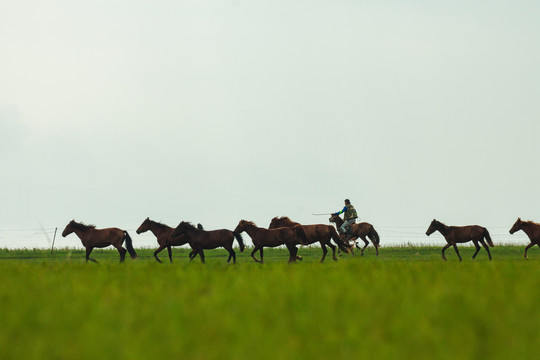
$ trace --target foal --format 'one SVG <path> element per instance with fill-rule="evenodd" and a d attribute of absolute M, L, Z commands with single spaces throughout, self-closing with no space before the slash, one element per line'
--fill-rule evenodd
<path fill-rule="evenodd" d="M 531 246 L 538 245 L 540 248 L 540 224 L 529 221 L 522 221 L 519 217 L 510 230 L 510 234 L 513 234 L 517 231 L 522 230 L 526 233 L 530 240 L 530 244 L 526 246 L 524 254 L 525 259 L 527 259 L 527 251 Z"/>
<path fill-rule="evenodd" d="M 258 227 L 252 221 L 240 220 L 240 221 L 234 231 L 239 234 L 245 231 L 252 239 L 255 247 L 251 253 L 251 257 L 257 262 L 263 263 L 263 247 L 276 247 L 285 244 L 290 254 L 289 262 L 293 262 L 295 260 L 301 260 L 301 258 L 295 254 L 296 244 L 301 243 L 305 241 L 305 234 L 301 226 L 296 226 L 292 228 L 288 228 L 284 227 L 272 229 L 266 229 Z M 261 260 L 259 261 L 255 256 L 256 251 L 259 251 Z"/>
<path fill-rule="evenodd" d="M 291 221 L 288 217 L 285 216 L 280 218 L 274 217 L 271 221 L 269 228 L 270 229 L 281 227 L 287 227 L 292 228 L 297 225 L 301 225 L 306 235 L 306 240 L 300 244 L 304 245 L 308 245 L 316 242 L 320 243 L 323 254 L 322 258 L 320 262 L 323 262 L 326 256 L 328 251 L 325 246 L 329 246 L 332 250 L 333 254 L 333 260 L 338 261 L 335 252 L 336 246 L 333 245 L 330 240 L 334 240 L 341 250 L 348 253 L 349 249 L 348 245 L 343 242 L 336 230 L 333 226 L 320 224 L 318 225 L 302 225 L 296 222 Z"/>
<path fill-rule="evenodd" d="M 78 223 L 72 220 L 63 231 L 62 236 L 65 237 L 73 232 L 81 239 L 83 245 L 86 249 L 86 262 L 90 261 L 97 262 L 96 260 L 89 258 L 90 254 L 94 247 L 103 248 L 112 245 L 120 252 L 120 262 L 124 262 L 126 251 L 122 246 L 125 239 L 127 251 L 130 255 L 132 259 L 136 259 L 137 255 L 132 245 L 132 240 L 127 231 L 117 228 L 95 229 L 95 225 L 86 225 L 82 223 Z"/>
<path fill-rule="evenodd" d="M 151 231 L 156 237 L 157 241 L 159 245 L 158 249 L 154 253 L 154 257 L 159 263 L 163 262 L 156 256 L 165 248 L 167 248 L 170 261 L 172 264 L 172 246 L 180 246 L 188 243 L 188 238 L 185 236 L 179 236 L 175 238 L 171 236 L 174 230 L 175 229 L 164 224 L 146 218 L 136 231 L 138 235 L 147 231 Z M 198 228 L 202 230 L 202 225 L 198 223 Z M 190 258 L 196 254 L 192 251 L 190 255 Z"/>
<path fill-rule="evenodd" d="M 433 232 L 438 231 L 445 237 L 447 244 L 442 249 L 442 259 L 447 260 L 444 253 L 448 247 L 453 246 L 458 257 L 461 263 L 462 259 L 457 248 L 457 243 L 465 243 L 471 241 L 475 244 L 476 250 L 472 258 L 475 258 L 480 249 L 479 242 L 480 242 L 487 252 L 490 260 L 492 259 L 489 249 L 484 240 L 485 239 L 492 248 L 494 245 L 486 228 L 476 225 L 458 227 L 456 226 L 448 226 L 434 219 L 430 225 L 426 232 L 427 237 L 433 233 Z"/>
<path fill-rule="evenodd" d="M 205 263 L 204 249 L 213 249 L 219 247 L 223 247 L 230 253 L 227 261 L 229 263 L 232 257 L 234 264 L 236 261 L 236 256 L 232 246 L 234 238 L 239 242 L 241 252 L 243 252 L 245 247 L 241 234 L 225 229 L 209 231 L 201 230 L 193 226 L 191 223 L 182 221 L 171 234 L 174 239 L 178 236 L 183 235 L 187 237 L 190 245 L 193 249 L 193 257 L 190 253 L 190 260 L 192 260 L 198 253 L 202 263 Z"/>

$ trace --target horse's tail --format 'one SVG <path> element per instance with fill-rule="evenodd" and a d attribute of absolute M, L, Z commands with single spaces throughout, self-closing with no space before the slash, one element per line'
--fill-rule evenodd
<path fill-rule="evenodd" d="M 233 231 L 233 234 L 236 239 L 238 242 L 240 246 L 240 252 L 243 252 L 245 248 L 245 246 L 241 234 Z"/>
<path fill-rule="evenodd" d="M 132 259 L 138 258 L 136 252 L 133 247 L 132 242 L 132 240 L 130 236 L 127 232 L 128 231 L 123 231 L 124 235 L 124 239 L 125 241 L 126 247 Z"/>
<path fill-rule="evenodd" d="M 331 234 L 331 236 L 334 241 L 343 252 L 349 253 L 351 249 L 345 243 L 340 237 L 334 226 L 329 226 Z"/>
<path fill-rule="evenodd" d="M 494 243 L 493 243 L 489 233 L 487 229 L 485 227 L 484 229 L 484 234 L 483 234 L 487 241 L 489 245 L 489 246 L 494 247 Z"/>
<path fill-rule="evenodd" d="M 368 235 L 368 236 L 374 243 L 377 248 L 378 248 L 380 244 L 380 240 L 379 236 L 377 232 L 374 228 L 375 227 L 371 226 L 371 229 Z"/>
<path fill-rule="evenodd" d="M 301 225 L 295 225 L 293 228 L 293 230 L 295 234 L 296 237 L 300 238 L 300 243 L 303 245 L 307 244 L 307 238 L 304 229 Z"/>

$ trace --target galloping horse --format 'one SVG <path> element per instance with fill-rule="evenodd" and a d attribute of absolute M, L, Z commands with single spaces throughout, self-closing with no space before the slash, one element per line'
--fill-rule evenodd
<path fill-rule="evenodd" d="M 540 248 L 540 224 L 529 221 L 522 221 L 519 217 L 510 230 L 510 234 L 513 234 L 518 231 L 522 230 L 526 233 L 529 238 L 531 242 L 526 246 L 524 254 L 525 259 L 527 259 L 527 251 L 531 246 L 538 245 Z"/>
<path fill-rule="evenodd" d="M 457 248 L 457 243 L 465 243 L 471 241 L 475 244 L 476 250 L 472 258 L 475 258 L 480 249 L 479 242 L 480 242 L 487 252 L 490 260 L 492 259 L 489 249 L 484 240 L 484 237 L 490 247 L 494 246 L 489 233 L 486 228 L 476 225 L 458 227 L 456 226 L 448 226 L 434 219 L 430 225 L 426 232 L 427 237 L 433 233 L 433 232 L 438 231 L 445 237 L 447 244 L 442 249 L 442 259 L 447 260 L 444 253 L 448 247 L 453 246 L 458 257 L 461 263 L 462 259 Z"/>
<path fill-rule="evenodd" d="M 209 231 L 201 230 L 193 226 L 191 223 L 182 221 L 172 233 L 172 237 L 175 238 L 181 235 L 187 237 L 190 245 L 194 249 L 193 257 L 190 253 L 190 260 L 192 260 L 198 253 L 202 263 L 205 263 L 204 249 L 213 249 L 219 247 L 225 248 L 230 253 L 227 262 L 228 264 L 232 257 L 234 264 L 236 261 L 236 256 L 232 246 L 235 237 L 240 246 L 240 251 L 243 252 L 245 248 L 241 234 L 225 229 Z"/>
<path fill-rule="evenodd" d="M 376 251 L 376 255 L 379 255 L 378 251 L 380 239 L 378 234 L 372 225 L 366 222 L 362 222 L 360 223 L 352 224 L 348 227 L 351 234 L 350 240 L 354 241 L 357 248 L 361 250 L 361 256 L 364 254 L 364 251 L 369 244 L 368 239 L 367 241 L 366 236 L 370 239 L 374 246 Z M 331 215 L 329 221 L 336 224 L 338 231 L 342 237 L 345 242 L 346 239 L 346 235 L 342 233 L 340 228 L 345 221 L 337 215 Z M 363 240 L 366 245 L 361 249 L 355 241 L 358 237 Z"/>
<path fill-rule="evenodd" d="M 330 240 L 333 239 L 341 250 L 348 253 L 350 251 L 348 246 L 341 240 L 336 230 L 333 226 L 320 224 L 318 225 L 302 225 L 296 222 L 291 221 L 288 217 L 285 216 L 280 218 L 274 216 L 268 228 L 271 229 L 282 227 L 287 227 L 292 228 L 298 225 L 302 226 L 306 236 L 306 240 L 303 242 L 299 242 L 296 244 L 308 245 L 316 242 L 320 243 L 323 253 L 321 262 L 323 262 L 326 256 L 327 252 L 326 246 L 329 246 L 332 250 L 333 254 L 333 258 L 336 262 L 337 260 L 335 253 L 336 247 L 332 244 Z M 296 257 L 296 252 L 293 256 Z"/>
<path fill-rule="evenodd" d="M 174 230 L 175 229 L 164 224 L 146 218 L 136 231 L 138 235 L 147 231 L 151 231 L 156 237 L 159 245 L 158 249 L 154 253 L 154 257 L 159 263 L 163 262 L 157 257 L 158 253 L 162 251 L 166 247 L 168 251 L 170 262 L 172 262 L 172 246 L 180 246 L 188 243 L 188 238 L 185 236 L 179 236 L 175 238 L 171 236 Z M 190 258 L 196 254 L 193 250 L 190 254 Z M 202 230 L 203 229 L 201 224 L 198 224 L 198 228 Z"/>
<path fill-rule="evenodd" d="M 95 225 L 87 225 L 82 223 L 78 223 L 72 220 L 63 231 L 62 236 L 65 237 L 73 232 L 81 239 L 83 245 L 86 249 L 86 262 L 90 261 L 97 262 L 96 260 L 89 258 L 90 254 L 94 247 L 103 248 L 112 245 L 120 252 L 120 263 L 125 260 L 126 249 L 121 246 L 125 240 L 127 250 L 133 260 L 137 257 L 137 255 L 132 245 L 132 240 L 127 231 L 117 228 L 95 229 Z"/>
<path fill-rule="evenodd" d="M 286 245 L 287 249 L 289 250 L 290 256 L 289 262 L 292 262 L 296 259 L 301 260 L 301 258 L 296 255 L 297 250 L 296 245 L 299 241 L 304 242 L 306 238 L 303 228 L 300 226 L 295 226 L 292 228 L 284 227 L 272 229 L 266 229 L 258 227 L 251 221 L 241 220 L 233 232 L 240 234 L 245 231 L 252 239 L 255 247 L 251 253 L 251 257 L 257 262 L 263 263 L 263 247 L 274 247 L 282 245 Z M 260 251 L 260 262 L 255 256 L 256 251 Z"/>

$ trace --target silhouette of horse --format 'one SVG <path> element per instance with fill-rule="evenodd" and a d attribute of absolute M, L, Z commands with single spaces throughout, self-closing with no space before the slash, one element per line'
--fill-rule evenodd
<path fill-rule="evenodd" d="M 349 237 L 341 232 L 341 227 L 344 222 L 338 215 L 331 215 L 329 221 L 336 224 L 336 228 L 344 241 L 349 240 L 354 241 L 357 248 L 361 250 L 361 255 L 363 255 L 366 248 L 369 244 L 369 242 L 366 238 L 366 236 L 370 239 L 374 246 L 376 251 L 377 257 L 379 254 L 378 250 L 380 242 L 380 239 L 378 234 L 372 225 L 366 222 L 357 223 L 349 225 L 349 230 L 350 234 Z M 364 248 L 360 248 L 356 242 L 357 237 L 363 240 L 365 244 Z"/>
<path fill-rule="evenodd" d="M 138 235 L 147 231 L 151 231 L 156 237 L 157 241 L 159 245 L 158 249 L 154 253 L 154 257 L 159 263 L 163 262 L 156 256 L 165 248 L 167 248 L 170 261 L 171 263 L 173 261 L 172 256 L 172 246 L 180 246 L 188 243 L 188 238 L 185 236 L 179 236 L 175 238 L 171 236 L 174 230 L 175 229 L 164 224 L 151 220 L 147 217 L 139 227 L 136 231 Z M 192 250 L 189 255 L 191 259 L 196 253 Z M 198 224 L 199 229 L 203 230 L 202 225 Z"/>
<path fill-rule="evenodd" d="M 240 246 L 240 251 L 243 252 L 245 248 L 241 235 L 235 232 L 225 229 L 209 231 L 201 230 L 193 226 L 191 223 L 182 221 L 175 229 L 172 234 L 173 238 L 183 235 L 187 237 L 190 245 L 194 251 L 194 255 L 189 257 L 191 261 L 198 253 L 202 263 L 205 263 L 204 249 L 213 249 L 219 247 L 225 248 L 230 253 L 227 262 L 228 264 L 232 258 L 234 263 L 236 263 L 236 256 L 232 246 L 235 237 Z"/>
<path fill-rule="evenodd" d="M 341 239 L 335 228 L 333 226 L 320 224 L 316 225 L 302 225 L 289 219 L 289 218 L 285 216 L 280 218 L 274 216 L 268 228 L 271 229 L 282 227 L 287 227 L 292 228 L 298 225 L 302 226 L 306 236 L 306 240 L 298 244 L 307 245 L 317 242 L 320 243 L 323 254 L 321 261 L 322 263 L 326 257 L 327 251 L 326 246 L 329 246 L 332 250 L 333 254 L 333 258 L 336 262 L 337 260 L 335 253 L 336 247 L 332 244 L 330 240 L 334 240 L 341 250 L 348 253 L 350 248 Z M 295 252 L 292 259 L 294 261 L 296 256 Z"/>
<path fill-rule="evenodd" d="M 79 237 L 83 245 L 86 249 L 86 262 L 90 261 L 97 262 L 96 260 L 90 258 L 89 256 L 93 248 L 103 248 L 112 245 L 120 252 L 120 263 L 125 260 L 126 249 L 121 246 L 125 240 L 127 250 L 133 260 L 137 257 L 137 255 L 132 245 L 132 240 L 127 231 L 117 228 L 95 229 L 95 225 L 87 225 L 82 223 L 78 223 L 73 220 L 71 220 L 63 231 L 62 236 L 65 237 L 73 232 Z"/>
<path fill-rule="evenodd" d="M 510 234 L 513 234 L 518 231 L 522 230 L 526 233 L 530 240 L 530 244 L 526 246 L 524 254 L 524 258 L 527 259 L 527 253 L 528 249 L 537 244 L 540 248 L 540 224 L 529 221 L 522 221 L 519 217 L 510 230 Z"/>
<path fill-rule="evenodd" d="M 462 261 L 456 243 L 465 243 L 471 241 L 475 244 L 476 250 L 472 257 L 474 259 L 481 248 L 478 243 L 480 242 L 487 252 L 490 260 L 492 259 L 489 249 L 484 240 L 484 237 L 490 247 L 494 246 L 489 233 L 486 228 L 476 225 L 458 227 L 456 226 L 448 226 L 434 219 L 430 225 L 426 232 L 427 237 L 433 233 L 433 232 L 438 231 L 443 235 L 447 242 L 447 244 L 442 249 L 442 259 L 447 260 L 444 253 L 448 247 L 453 246 L 460 261 Z"/>
<path fill-rule="evenodd" d="M 295 226 L 292 228 L 284 227 L 272 229 L 266 229 L 257 227 L 252 221 L 240 220 L 234 232 L 240 234 L 245 231 L 252 239 L 255 247 L 251 253 L 251 257 L 257 262 L 263 263 L 263 247 L 276 247 L 285 244 L 290 254 L 289 262 L 294 262 L 293 253 L 296 259 L 302 260 L 300 256 L 296 256 L 296 245 L 299 241 L 304 242 L 306 238 L 304 231 L 301 226 Z M 256 251 L 259 251 L 261 259 L 260 262 L 255 256 Z"/>

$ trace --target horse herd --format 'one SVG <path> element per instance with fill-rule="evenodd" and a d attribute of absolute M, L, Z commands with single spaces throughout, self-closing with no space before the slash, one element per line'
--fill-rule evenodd
<path fill-rule="evenodd" d="M 192 261 L 198 254 L 203 264 L 205 262 L 204 250 L 222 247 L 229 252 L 228 263 L 232 260 L 236 263 L 236 254 L 233 248 L 233 240 L 237 240 L 241 253 L 245 248 L 241 233 L 246 232 L 252 239 L 254 246 L 250 256 L 257 262 L 264 263 L 264 247 L 285 246 L 289 252 L 289 263 L 302 259 L 298 254 L 298 246 L 319 243 L 323 252 L 321 263 L 327 255 L 327 246 L 331 248 L 333 259 L 337 261 L 336 246 L 341 251 L 354 254 L 354 245 L 363 253 L 369 243 L 368 238 L 373 244 L 377 255 L 379 255 L 380 238 L 373 226 L 365 221 L 350 226 L 347 234 L 342 234 L 340 228 L 344 221 L 338 216 L 333 214 L 328 221 L 336 224 L 337 230 L 334 226 L 321 224 L 309 225 L 302 225 L 285 217 L 274 217 L 271 221 L 268 229 L 256 226 L 252 221 L 240 220 L 234 231 L 225 229 L 206 231 L 199 223 L 197 227 L 183 220 L 176 228 L 146 218 L 136 231 L 138 235 L 149 230 L 154 234 L 159 245 L 154 254 L 156 261 L 162 262 L 158 257 L 159 252 L 167 248 L 170 262 L 172 262 L 172 247 L 188 244 L 192 249 L 188 257 Z M 86 261 L 98 262 L 89 257 L 93 249 L 106 247 L 111 245 L 119 251 L 121 263 L 125 260 L 126 251 L 133 258 L 137 257 L 131 238 L 127 231 L 116 228 L 96 229 L 94 225 L 88 225 L 71 220 L 62 233 L 63 238 L 74 232 L 80 239 L 86 250 Z M 476 248 L 473 260 L 481 249 L 480 244 L 484 247 L 490 260 L 492 259 L 488 246 L 494 246 L 487 229 L 478 225 L 464 226 L 448 226 L 434 219 L 425 233 L 429 236 L 437 230 L 443 235 L 447 243 L 442 249 L 442 258 L 446 261 L 445 250 L 452 245 L 460 261 L 463 261 L 456 244 L 472 241 Z M 510 230 L 511 234 L 522 229 L 532 241 L 526 246 L 524 255 L 527 259 L 527 250 L 534 245 L 540 246 L 540 224 L 518 219 Z M 357 238 L 365 242 L 364 248 L 360 248 L 356 242 Z M 260 260 L 254 255 L 259 252 Z M 124 241 L 127 249 L 123 248 Z"/>

